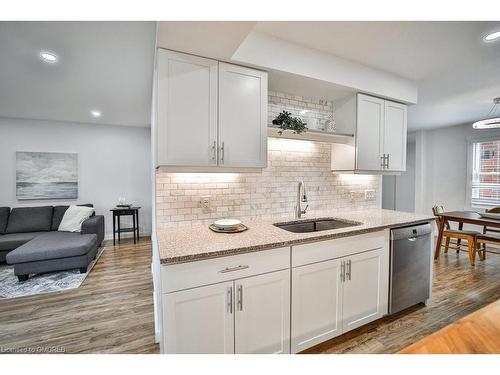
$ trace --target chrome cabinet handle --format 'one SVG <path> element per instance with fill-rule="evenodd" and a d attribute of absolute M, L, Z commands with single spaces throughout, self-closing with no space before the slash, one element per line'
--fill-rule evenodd
<path fill-rule="evenodd" d="M 349 281 L 351 280 L 351 260 L 349 260 L 351 259 L 347 260 L 347 270 L 346 275 Z"/>
<path fill-rule="evenodd" d="M 247 265 L 238 265 L 240 266 L 232 267 L 227 267 L 224 269 L 219 271 L 219 273 L 224 273 L 237 271 L 245 269 L 247 269 L 250 267 Z"/>
<path fill-rule="evenodd" d="M 232 314 L 233 312 L 233 288 L 231 287 L 229 288 L 228 288 L 227 292 L 228 296 L 227 294 L 228 301 L 227 304 L 228 306 L 229 314 Z"/>
<path fill-rule="evenodd" d="M 211 146 L 212 150 L 212 160 L 215 161 L 216 161 L 217 151 L 216 145 L 216 141 L 214 141 L 212 147 Z"/>
<path fill-rule="evenodd" d="M 220 156 L 220 160 L 221 164 L 224 164 L 225 150 L 225 145 L 223 141 L 220 148 L 221 155 Z"/>
<path fill-rule="evenodd" d="M 343 282 L 345 282 L 345 261 L 342 261 L 341 266 L 341 275 L 340 275 L 342 283 Z"/>
<path fill-rule="evenodd" d="M 382 155 L 384 156 L 380 156 L 381 160 L 381 162 L 380 166 L 382 169 L 385 168 L 385 154 Z"/>
<path fill-rule="evenodd" d="M 414 242 L 417 240 L 417 237 L 411 237 L 407 239 L 409 240 L 407 241 Z"/>
<path fill-rule="evenodd" d="M 243 309 L 243 290 L 242 285 L 239 285 L 238 288 L 238 303 L 239 311 L 242 311 Z"/>

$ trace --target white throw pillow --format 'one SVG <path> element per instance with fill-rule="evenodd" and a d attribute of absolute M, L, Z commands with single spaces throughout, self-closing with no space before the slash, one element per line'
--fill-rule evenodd
<path fill-rule="evenodd" d="M 91 216 L 95 212 L 94 208 L 82 206 L 71 205 L 66 211 L 64 215 L 58 228 L 58 231 L 80 232 L 82 223 Z"/>

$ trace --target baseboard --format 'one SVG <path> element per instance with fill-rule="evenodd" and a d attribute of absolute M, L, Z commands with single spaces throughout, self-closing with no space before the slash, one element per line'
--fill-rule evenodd
<path fill-rule="evenodd" d="M 122 233 L 121 236 L 121 238 L 133 238 L 133 234 L 131 233 Z M 140 237 L 149 237 L 151 236 L 151 232 L 140 232 Z M 105 234 L 104 240 L 113 240 L 113 234 L 111 233 L 109 234 Z"/>

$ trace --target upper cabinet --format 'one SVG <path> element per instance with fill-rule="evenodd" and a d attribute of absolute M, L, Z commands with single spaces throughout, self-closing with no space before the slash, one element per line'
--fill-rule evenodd
<path fill-rule="evenodd" d="M 218 61 L 182 54 L 160 49 L 158 55 L 157 75 L 158 79 L 158 97 L 157 158 L 158 165 L 208 166 L 217 164 L 216 152 L 217 140 L 218 67 Z"/>
<path fill-rule="evenodd" d="M 354 139 L 341 144 L 332 144 L 332 168 L 333 172 L 376 173 L 383 173 L 400 172 L 406 170 L 407 105 L 402 104 L 362 94 L 337 102 L 335 116 L 338 129 L 343 132 L 351 132 L 355 134 Z"/>
<path fill-rule="evenodd" d="M 198 168 L 208 170 L 230 168 L 264 168 L 267 163 L 267 73 L 252 69 L 185 54 L 159 49 L 157 57 L 157 120 L 156 133 L 157 165 L 171 167 L 188 171 Z"/>
<path fill-rule="evenodd" d="M 262 71 L 220 62 L 219 67 L 219 142 L 221 153 L 219 160 L 220 165 L 231 167 L 266 167 L 267 159 L 267 73 Z"/>

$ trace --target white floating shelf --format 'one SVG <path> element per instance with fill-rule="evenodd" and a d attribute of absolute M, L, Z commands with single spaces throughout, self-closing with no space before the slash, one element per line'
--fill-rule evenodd
<path fill-rule="evenodd" d="M 291 130 L 284 131 L 282 135 L 279 135 L 278 132 L 279 128 L 268 127 L 268 137 L 291 139 L 305 140 L 328 143 L 346 143 L 353 139 L 354 136 L 352 134 L 332 133 L 313 130 L 308 130 L 304 133 L 300 134 L 294 134 Z"/>

